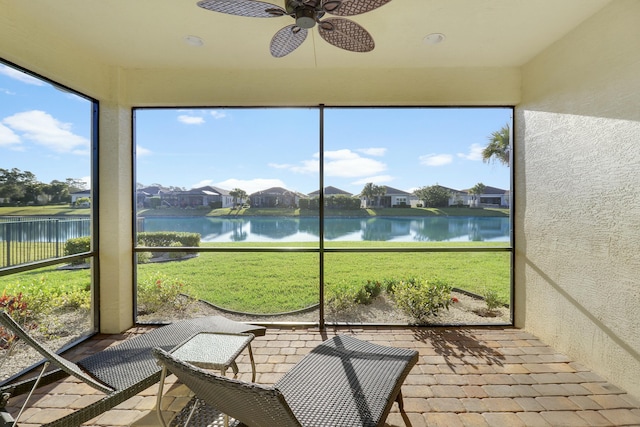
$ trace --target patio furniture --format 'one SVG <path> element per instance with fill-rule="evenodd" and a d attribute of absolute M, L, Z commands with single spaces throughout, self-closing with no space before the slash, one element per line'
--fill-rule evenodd
<path fill-rule="evenodd" d="M 255 338 L 253 334 L 218 333 L 202 332 L 189 338 L 170 351 L 173 356 L 201 368 L 218 370 L 222 376 L 226 375 L 227 368 L 231 367 L 236 379 L 238 373 L 237 358 L 245 348 L 248 349 L 252 370 L 252 381 L 255 381 L 256 369 L 250 342 Z M 162 403 L 164 383 L 167 372 L 167 368 L 163 365 L 158 391 L 156 409 L 158 417 L 162 427 L 167 427 L 162 412 Z M 228 427 L 229 423 L 228 417 L 224 416 L 224 427 Z"/>
<path fill-rule="evenodd" d="M 179 359 L 159 347 L 153 350 L 155 357 L 184 384 L 193 391 L 198 400 L 192 403 L 198 406 L 189 425 L 206 425 L 212 421 L 206 418 L 208 413 L 215 417 L 221 412 L 233 418 L 236 426 L 263 427 L 318 427 L 361 426 L 366 427 L 383 426 L 394 402 L 397 401 L 402 411 L 401 386 L 409 372 L 418 360 L 418 351 L 378 345 L 340 334 L 317 346 L 271 387 L 224 377 L 204 370 Z"/>
<path fill-rule="evenodd" d="M 265 334 L 265 328 L 233 321 L 220 316 L 205 317 L 178 321 L 130 339 L 74 363 L 51 351 L 35 340 L 4 311 L 0 311 L 0 325 L 10 330 L 45 358 L 45 363 L 38 377 L 13 383 L 0 383 L 0 410 L 4 408 L 9 398 L 32 391 L 36 387 L 51 383 L 70 375 L 75 377 L 106 394 L 100 400 L 46 425 L 48 427 L 77 426 L 101 414 L 158 382 L 161 375 L 161 370 L 152 354 L 153 347 L 170 350 L 190 337 L 200 332 L 250 333 L 261 336 Z M 45 374 L 45 368 L 50 364 L 59 369 Z"/>

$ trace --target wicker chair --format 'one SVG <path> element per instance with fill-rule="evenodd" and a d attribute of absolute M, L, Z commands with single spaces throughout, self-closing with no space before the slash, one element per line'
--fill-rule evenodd
<path fill-rule="evenodd" d="M 49 350 L 34 339 L 4 311 L 0 309 L 0 325 L 10 330 L 45 358 L 45 368 L 49 363 L 59 369 L 44 374 L 44 368 L 37 378 L 15 382 L 10 379 L 0 385 L 0 411 L 5 406 L 9 398 L 29 392 L 38 386 L 48 384 L 70 375 L 75 377 L 106 394 L 103 398 L 62 418 L 45 425 L 49 427 L 70 426 L 77 426 L 101 414 L 158 382 L 161 375 L 161 370 L 152 354 L 152 348 L 159 348 L 169 350 L 198 332 L 252 333 L 261 336 L 265 334 L 265 327 L 240 323 L 218 316 L 205 317 L 179 321 L 127 340 L 74 363 Z"/>
<path fill-rule="evenodd" d="M 216 415 L 222 412 L 235 419 L 235 425 L 255 427 L 296 427 L 383 426 L 394 402 L 397 401 L 402 411 L 401 386 L 409 372 L 418 360 L 418 352 L 411 350 L 377 345 L 348 336 L 341 335 L 330 339 L 317 346 L 288 372 L 273 386 L 266 386 L 228 378 L 214 374 L 177 359 L 165 350 L 157 348 L 152 351 L 155 357 L 184 384 L 194 392 L 199 405 L 191 424 L 206 425 L 212 421 L 205 418 L 207 411 Z"/>

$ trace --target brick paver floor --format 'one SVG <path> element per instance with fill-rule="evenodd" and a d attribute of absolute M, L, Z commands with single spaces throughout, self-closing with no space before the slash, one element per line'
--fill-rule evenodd
<path fill-rule="evenodd" d="M 529 333 L 513 328 L 451 328 L 329 327 L 325 329 L 269 328 L 265 336 L 256 338 L 252 345 L 257 368 L 257 383 L 273 384 L 311 349 L 324 340 L 338 334 L 347 334 L 379 344 L 416 349 L 421 356 L 403 386 L 405 413 L 401 414 L 395 404 L 385 426 L 448 426 L 640 426 L 640 403 L 624 391 L 548 346 Z M 20 422 L 23 427 L 36 426 L 59 417 L 98 398 L 92 389 L 71 378 L 40 389 L 32 398 Z M 155 411 L 157 386 L 154 386 L 85 424 L 85 426 L 159 426 Z M 162 410 L 169 418 L 183 408 L 189 399 L 188 389 L 169 376 L 166 383 Z M 69 358 L 81 358 L 125 338 L 127 334 L 110 336 L 99 335 L 73 350 Z M 238 360 L 242 379 L 250 379 L 249 358 L 245 351 Z M 15 416 L 23 396 L 10 400 L 10 412 Z M 144 328 L 137 328 L 130 333 L 144 332 Z"/>

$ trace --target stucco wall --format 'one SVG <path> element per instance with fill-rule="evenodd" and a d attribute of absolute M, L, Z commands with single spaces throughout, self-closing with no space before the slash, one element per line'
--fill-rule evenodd
<path fill-rule="evenodd" d="M 542 340 L 640 398 L 640 253 L 640 42 L 640 1 L 622 0 L 614 2 L 523 67 L 523 100 L 516 110 L 515 188 L 516 206 L 516 325 L 528 329 Z"/>

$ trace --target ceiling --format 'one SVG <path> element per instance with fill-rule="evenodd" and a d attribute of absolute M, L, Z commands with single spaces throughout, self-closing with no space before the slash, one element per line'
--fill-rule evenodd
<path fill-rule="evenodd" d="M 492 67 L 520 67 L 607 4 L 612 0 L 395 0 L 373 11 L 348 18 L 367 29 L 376 42 L 375 50 L 368 53 L 353 53 L 336 48 L 321 39 L 315 28 L 310 30 L 308 39 L 294 52 L 283 58 L 273 58 L 269 52 L 269 42 L 277 30 L 294 22 L 291 17 L 259 18 L 235 16 L 209 11 L 196 6 L 196 0 L 28 0 L 0 0 L 0 6 L 10 3 L 18 25 L 28 25 L 38 29 L 39 36 L 50 34 L 62 39 L 78 54 L 100 59 L 105 64 L 128 69 L 233 69 L 254 70 L 345 68 L 356 69 L 391 68 Z M 445 40 L 438 44 L 426 43 L 425 37 L 433 33 L 445 34 Z M 184 39 L 188 36 L 197 36 L 205 43 L 201 46 L 193 46 Z M 272 0 L 280 6 L 284 0 Z"/>

